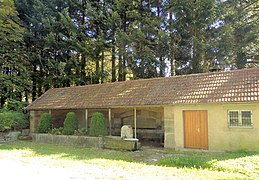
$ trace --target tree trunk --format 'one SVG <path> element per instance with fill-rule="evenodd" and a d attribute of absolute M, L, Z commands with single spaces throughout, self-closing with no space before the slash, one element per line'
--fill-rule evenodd
<path fill-rule="evenodd" d="M 160 55 L 159 60 L 160 61 L 159 74 L 160 77 L 164 77 L 165 75 L 165 71 L 163 59 L 162 55 Z"/>
<path fill-rule="evenodd" d="M 172 10 L 171 8 L 169 13 L 170 23 L 170 42 L 169 47 L 170 45 L 169 50 L 170 50 L 169 54 L 170 58 L 169 56 L 171 68 L 171 76 L 175 76 L 176 74 L 176 67 L 174 49 L 174 36 L 173 32 L 174 33 L 172 28 L 173 16 Z"/>
<path fill-rule="evenodd" d="M 124 56 L 123 59 L 123 64 L 122 68 L 123 66 L 122 71 L 122 75 L 123 81 L 126 81 L 126 58 L 125 57 L 127 56 Z"/>
<path fill-rule="evenodd" d="M 126 64 L 127 60 L 126 47 L 127 43 L 125 42 L 123 42 L 123 47 L 122 51 L 123 49 L 122 57 L 122 61 L 123 59 L 122 64 L 122 81 L 125 81 L 126 79 Z M 126 35 L 127 31 L 127 17 L 126 12 L 124 12 L 123 19 L 123 31 Z"/>
<path fill-rule="evenodd" d="M 69 51 L 65 52 L 67 53 L 66 68 L 65 67 L 66 74 L 69 76 L 67 77 L 71 76 L 72 72 L 71 71 L 71 67 L 70 63 L 69 63 L 71 58 L 70 57 L 70 52 Z M 71 78 L 67 78 L 65 81 L 64 87 L 70 87 L 70 82 L 71 84 L 70 79 Z"/>
<path fill-rule="evenodd" d="M 86 65 L 86 57 L 83 55 L 81 55 L 81 62 L 80 77 L 80 85 L 84 85 L 87 83 L 85 81 L 86 77 L 86 73 L 85 69 Z"/>
<path fill-rule="evenodd" d="M 118 66 L 119 64 L 118 73 L 118 81 L 123 81 L 123 66 L 122 68 L 123 64 L 122 59 L 121 50 L 118 51 L 120 51 L 119 54 L 119 62 Z"/>
<path fill-rule="evenodd" d="M 100 64 L 98 58 L 96 58 L 96 72 L 95 73 L 94 84 L 99 84 L 100 80 L 99 81 L 100 77 Z"/>
<path fill-rule="evenodd" d="M 40 80 L 38 82 L 38 94 L 37 92 L 38 96 L 39 98 L 42 94 L 42 85 L 43 79 L 42 81 L 43 76 L 43 72 L 41 64 L 40 67 L 40 78 L 39 76 Z"/>
<path fill-rule="evenodd" d="M 32 101 L 36 100 L 37 89 L 36 85 L 37 87 L 36 76 L 37 72 L 37 68 L 36 65 L 33 65 L 33 69 L 32 80 Z"/>
<path fill-rule="evenodd" d="M 104 81 L 104 50 L 102 50 L 102 51 L 101 55 L 102 53 L 101 60 L 101 83 L 105 82 Z"/>
<path fill-rule="evenodd" d="M 111 56 L 112 64 L 112 82 L 115 82 L 116 80 L 116 68 L 115 65 L 116 67 L 115 59 L 116 61 L 116 57 L 115 54 L 116 56 L 115 52 L 116 54 L 115 49 L 115 38 L 114 29 L 113 32 L 112 37 L 113 35 L 112 40 L 112 58 Z"/>
<path fill-rule="evenodd" d="M 29 103 L 28 93 L 29 95 L 28 90 L 27 88 L 24 90 L 25 94 L 25 101 L 28 105 Z"/>
<path fill-rule="evenodd" d="M 176 76 L 176 61 L 173 55 L 172 54 L 171 61 L 171 76 Z"/>
<path fill-rule="evenodd" d="M 159 63 L 160 61 L 159 70 L 159 75 L 160 77 L 164 77 L 165 69 L 163 59 L 163 57 L 160 49 L 159 51 Z M 160 7 L 160 0 L 156 0 L 157 14 L 157 16 L 160 20 L 160 10 L 161 12 Z M 161 42 L 161 38 L 159 35 L 159 42 Z"/>
<path fill-rule="evenodd" d="M 5 97 L 1 97 L 0 100 L 0 106 L 2 109 L 4 105 L 7 98 Z"/>

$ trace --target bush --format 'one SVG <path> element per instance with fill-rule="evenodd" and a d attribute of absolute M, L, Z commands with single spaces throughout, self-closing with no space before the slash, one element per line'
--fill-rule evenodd
<path fill-rule="evenodd" d="M 27 128 L 29 126 L 29 122 L 28 117 L 24 114 L 20 112 L 14 111 L 10 111 L 4 110 L 6 111 L 1 111 L 0 116 L 0 131 L 4 131 L 12 129 L 17 130 L 24 129 L 22 128 Z"/>
<path fill-rule="evenodd" d="M 0 113 L 0 131 L 3 131 L 8 130 L 12 128 L 13 121 L 12 114 L 9 112 L 3 112 L 5 113 Z"/>
<path fill-rule="evenodd" d="M 77 136 L 86 136 L 87 135 L 87 131 L 86 128 L 79 128 L 81 129 L 75 130 L 74 134 Z"/>
<path fill-rule="evenodd" d="M 61 135 L 63 130 L 63 127 L 59 127 L 61 128 L 56 128 L 52 129 L 51 134 L 56 135 Z"/>
<path fill-rule="evenodd" d="M 37 128 L 38 132 L 41 133 L 49 133 L 52 129 L 52 122 L 51 115 L 49 113 L 46 113 L 42 114 L 42 115 L 40 119 L 40 122 Z"/>
<path fill-rule="evenodd" d="M 78 126 L 77 117 L 76 119 L 76 114 L 74 112 L 70 112 L 68 113 L 67 113 L 64 123 L 64 128 L 62 133 L 66 135 L 73 135 L 75 131 L 76 129 L 77 131 Z"/>
<path fill-rule="evenodd" d="M 90 135 L 95 136 L 103 136 L 107 135 L 107 131 L 104 115 L 102 113 L 98 112 L 94 113 L 91 119 L 90 128 Z"/>
<path fill-rule="evenodd" d="M 26 115 L 20 112 L 14 111 L 12 113 L 14 120 L 12 126 L 13 129 L 18 130 L 25 129 L 23 128 L 28 128 L 29 126 L 29 119 L 28 115 Z"/>
<path fill-rule="evenodd" d="M 14 99 L 7 99 L 5 105 L 4 103 L 4 108 L 11 111 L 15 111 L 22 112 L 27 105 L 27 103 L 25 102 L 18 101 Z"/>

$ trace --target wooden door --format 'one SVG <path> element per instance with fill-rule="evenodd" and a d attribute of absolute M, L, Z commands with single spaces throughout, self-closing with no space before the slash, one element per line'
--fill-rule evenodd
<path fill-rule="evenodd" d="M 184 121 L 184 147 L 186 148 L 199 149 L 208 149 L 208 114 L 206 110 L 189 110 L 187 111 L 183 111 Z"/>

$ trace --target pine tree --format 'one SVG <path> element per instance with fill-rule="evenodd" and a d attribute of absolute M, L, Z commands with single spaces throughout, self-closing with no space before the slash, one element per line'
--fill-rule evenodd
<path fill-rule="evenodd" d="M 4 107 L 3 106 L 7 98 L 9 98 L 17 100 L 22 101 L 22 97 L 24 92 L 28 87 L 29 83 L 27 71 L 25 67 L 26 65 L 26 58 L 24 50 L 23 38 L 23 34 L 24 30 L 21 25 L 21 23 L 18 17 L 18 14 L 14 6 L 13 0 L 3 0 L 0 5 L 0 107 Z"/>
<path fill-rule="evenodd" d="M 258 12 L 257 10 L 259 6 L 259 2 L 256 0 L 247 1 L 237 0 L 230 0 L 222 3 L 220 7 L 222 12 L 222 16 L 220 16 L 220 20 L 222 24 L 219 29 L 220 39 L 219 46 L 226 45 L 228 54 L 227 53 L 224 58 L 228 63 L 229 68 L 243 68 L 251 65 L 254 66 L 257 64 L 256 59 L 258 59 L 259 45 L 258 47 L 259 41 L 259 31 Z"/>

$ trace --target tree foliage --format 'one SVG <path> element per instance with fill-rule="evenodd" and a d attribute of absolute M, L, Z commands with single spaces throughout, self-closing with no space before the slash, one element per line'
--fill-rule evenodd
<path fill-rule="evenodd" d="M 14 99 L 7 99 L 4 105 L 4 106 L 3 110 L 4 109 L 11 111 L 23 112 L 24 108 L 26 107 L 27 103 L 23 101 L 19 101 Z"/>
<path fill-rule="evenodd" d="M 62 87 L 120 81 L 132 79 L 172 76 L 180 74 L 207 72 L 216 66 L 222 69 L 234 69 L 248 67 L 258 67 L 259 39 L 258 0 L 245 1 L 241 0 L 197 0 L 193 1 L 185 0 L 131 0 L 14 0 L 2 0 L 0 6 L 0 99 L 2 108 L 7 99 L 21 100 L 36 99 L 51 87 Z"/>
<path fill-rule="evenodd" d="M 5 110 L 1 112 L 0 113 L 0 131 L 4 131 L 13 129 L 16 130 L 20 130 L 24 128 L 27 128 L 29 125 L 28 117 L 24 114 L 20 112 L 15 111 L 11 111 Z"/>
<path fill-rule="evenodd" d="M 227 60 L 229 64 L 232 68 L 237 68 L 242 69 L 240 68 L 255 66 L 252 64 L 258 63 L 259 57 L 259 12 L 258 13 L 259 6 L 259 2 L 256 0 L 245 1 L 243 0 L 229 0 L 224 2 L 221 7 L 223 14 L 220 18 L 223 24 L 219 29 L 222 36 L 220 36 L 219 46 L 223 44 L 225 45 L 225 50 L 227 53 L 224 58 L 224 60 Z"/>
<path fill-rule="evenodd" d="M 28 87 L 29 83 L 28 69 L 26 69 L 26 57 L 24 49 L 23 38 L 24 28 L 22 28 L 20 19 L 18 18 L 18 14 L 14 6 L 14 2 L 11 0 L 3 0 L 0 4 L 0 108 L 2 108 L 8 98 L 10 98 L 18 100 L 22 100 L 23 93 L 27 92 Z"/>

